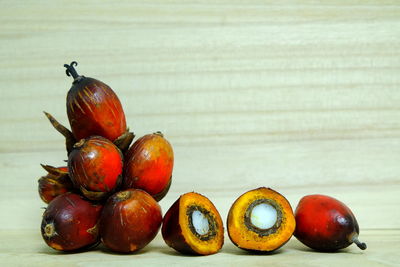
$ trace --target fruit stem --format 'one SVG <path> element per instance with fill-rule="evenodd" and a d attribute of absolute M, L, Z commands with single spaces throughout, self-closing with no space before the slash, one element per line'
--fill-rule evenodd
<path fill-rule="evenodd" d="M 79 64 L 75 61 L 74 61 L 69 64 L 71 65 L 65 64 L 64 65 L 65 69 L 66 67 L 66 72 L 67 76 L 72 76 L 74 79 L 75 81 L 79 76 L 80 78 L 80 76 L 75 69 L 74 66 L 76 66 Z"/>
<path fill-rule="evenodd" d="M 353 241 L 361 250 L 365 250 L 367 247 L 366 243 L 362 242 L 360 242 L 357 235 L 353 237 Z"/>

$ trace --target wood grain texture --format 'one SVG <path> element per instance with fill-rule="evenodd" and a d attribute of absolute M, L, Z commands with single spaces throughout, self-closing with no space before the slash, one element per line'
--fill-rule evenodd
<path fill-rule="evenodd" d="M 396 1 L 239 1 L 167 1 L 19 1 L 1 1 L 0 18 L 0 186 L 3 190 L 0 196 L 0 262 L 7 266 L 17 259 L 22 266 L 34 257 L 34 265 L 70 264 L 99 264 L 98 259 L 104 264 L 123 265 L 128 257 L 92 252 L 78 255 L 78 259 L 71 259 L 71 255 L 55 256 L 38 239 L 42 203 L 37 194 L 37 179 L 44 174 L 38 163 L 61 165 L 66 158 L 63 138 L 49 124 L 42 111 L 48 111 L 68 127 L 64 97 L 72 82 L 61 65 L 77 60 L 79 74 L 99 79 L 111 86 L 119 96 L 124 108 L 129 126 L 138 136 L 161 130 L 174 147 L 176 157 L 171 191 L 161 203 L 164 213 L 181 193 L 196 191 L 210 197 L 225 218 L 230 205 L 241 193 L 259 186 L 269 186 L 285 194 L 294 208 L 302 196 L 313 193 L 330 194 L 348 204 L 357 216 L 361 229 L 374 245 L 362 254 L 352 248 L 349 253 L 331 254 L 305 253 L 294 248 L 299 244 L 293 240 L 283 252 L 267 259 L 277 265 L 300 264 L 305 258 L 308 265 L 330 264 L 396 265 L 400 260 L 395 251 L 399 249 L 400 155 L 400 3 Z M 193 258 L 176 257 L 166 248 L 159 237 L 153 245 L 135 258 L 142 263 L 154 264 L 160 262 L 183 265 L 194 263 Z M 227 239 L 227 248 L 219 256 L 195 259 L 195 266 L 207 262 L 223 265 L 261 264 L 263 257 L 233 256 L 227 252 L 235 250 Z M 16 241 L 26 233 L 25 242 Z M 28 251 L 19 257 L 20 250 Z"/>

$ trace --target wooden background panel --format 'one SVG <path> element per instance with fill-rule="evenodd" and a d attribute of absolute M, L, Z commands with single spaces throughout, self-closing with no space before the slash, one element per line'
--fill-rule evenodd
<path fill-rule="evenodd" d="M 329 194 L 347 203 L 357 216 L 362 230 L 372 244 L 378 244 L 378 235 L 388 247 L 393 245 L 389 232 L 397 242 L 400 217 L 398 210 L 400 186 L 400 4 L 396 1 L 252 1 L 119 1 L 117 5 L 111 1 L 20 1 L 1 1 L 0 18 L 0 185 L 0 209 L 5 216 L 0 216 L 0 236 L 12 241 L 21 229 L 26 229 L 34 251 L 29 253 L 43 253 L 36 259 L 49 259 L 38 235 L 42 204 L 37 194 L 37 178 L 44 174 L 38 163 L 61 165 L 66 158 L 62 136 L 52 129 L 41 111 L 48 111 L 66 125 L 65 98 L 72 81 L 66 74 L 62 64 L 77 60 L 79 73 L 102 80 L 113 88 L 119 96 L 124 107 L 129 127 L 139 136 L 161 130 L 174 146 L 175 156 L 174 178 L 170 193 L 160 204 L 165 212 L 181 193 L 195 190 L 211 198 L 225 219 L 231 203 L 246 190 L 261 186 L 269 186 L 283 193 L 295 208 L 301 196 L 313 193 Z M 393 264 L 397 259 L 373 249 L 366 262 Z M 1 248 L 0 261 L 14 254 L 19 245 L 11 244 Z M 298 254 L 290 255 L 292 243 L 288 254 L 282 253 L 279 262 L 298 262 Z M 225 262 L 233 248 L 229 247 L 216 262 Z M 165 256 L 159 240 L 154 249 Z M 152 261 L 148 259 L 144 253 L 141 262 Z M 113 257 L 110 262 L 125 262 Z M 347 255 L 351 261 L 360 259 Z"/>
<path fill-rule="evenodd" d="M 132 129 L 139 135 L 161 129 L 177 144 L 224 142 L 234 144 L 249 139 L 253 142 L 279 141 L 327 138 L 398 137 L 399 70 L 400 26 L 396 17 L 400 12 L 400 8 L 392 2 L 370 2 L 366 4 L 336 5 L 334 1 L 323 4 L 300 2 L 296 4 L 267 5 L 262 1 L 243 4 L 225 2 L 181 5 L 173 1 L 148 4 L 127 2 L 114 6 L 105 4 L 61 5 L 56 2 L 39 5 L 31 3 L 5 5 L 2 18 L 1 80 L 8 86 L 2 89 L 0 112 L 10 131 L 2 131 L 2 138 L 9 140 L 0 146 L 1 151 L 56 149 L 57 136 L 49 128 L 41 112 L 46 109 L 66 124 L 64 98 L 70 83 L 64 75 L 61 65 L 75 59 L 80 62 L 78 69 L 80 73 L 99 78 L 112 86 L 121 97 Z M 25 135 L 25 129 L 32 129 L 29 137 Z M 42 7 L 41 12 L 34 12 L 37 6 Z"/>

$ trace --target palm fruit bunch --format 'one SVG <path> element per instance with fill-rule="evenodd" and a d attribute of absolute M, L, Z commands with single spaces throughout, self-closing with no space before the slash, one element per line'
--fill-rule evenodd
<path fill-rule="evenodd" d="M 124 111 L 118 96 L 108 85 L 96 79 L 79 75 L 76 70 L 77 63 L 65 64 L 66 74 L 74 79 L 66 99 L 67 114 L 71 130 L 62 125 L 49 113 L 44 112 L 54 128 L 65 137 L 65 144 L 68 157 L 66 166 L 41 165 L 48 173 L 39 179 L 38 191 L 41 198 L 47 205 L 42 218 L 41 229 L 42 236 L 47 245 L 56 250 L 66 251 L 88 250 L 101 242 L 109 249 L 116 252 L 125 253 L 137 251 L 152 241 L 159 231 L 162 221 L 162 212 L 158 203 L 168 192 L 171 184 L 174 156 L 172 146 L 161 132 L 146 135 L 133 142 L 135 136 L 127 127 Z"/>

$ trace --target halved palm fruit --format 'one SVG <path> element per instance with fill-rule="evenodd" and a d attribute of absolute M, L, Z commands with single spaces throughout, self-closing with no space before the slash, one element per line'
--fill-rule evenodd
<path fill-rule="evenodd" d="M 290 239 L 294 232 L 296 223 L 290 203 L 279 193 L 269 188 L 262 187 L 247 192 L 242 195 L 234 202 L 229 211 L 227 222 L 228 234 L 232 242 L 238 247 L 245 250 L 260 252 L 271 252 L 281 247 Z"/>
<path fill-rule="evenodd" d="M 183 195 L 172 205 L 163 218 L 162 235 L 167 245 L 184 254 L 208 255 L 216 253 L 222 248 L 224 240 L 224 231 L 221 216 L 211 201 L 206 197 L 194 192 L 190 192 Z"/>

